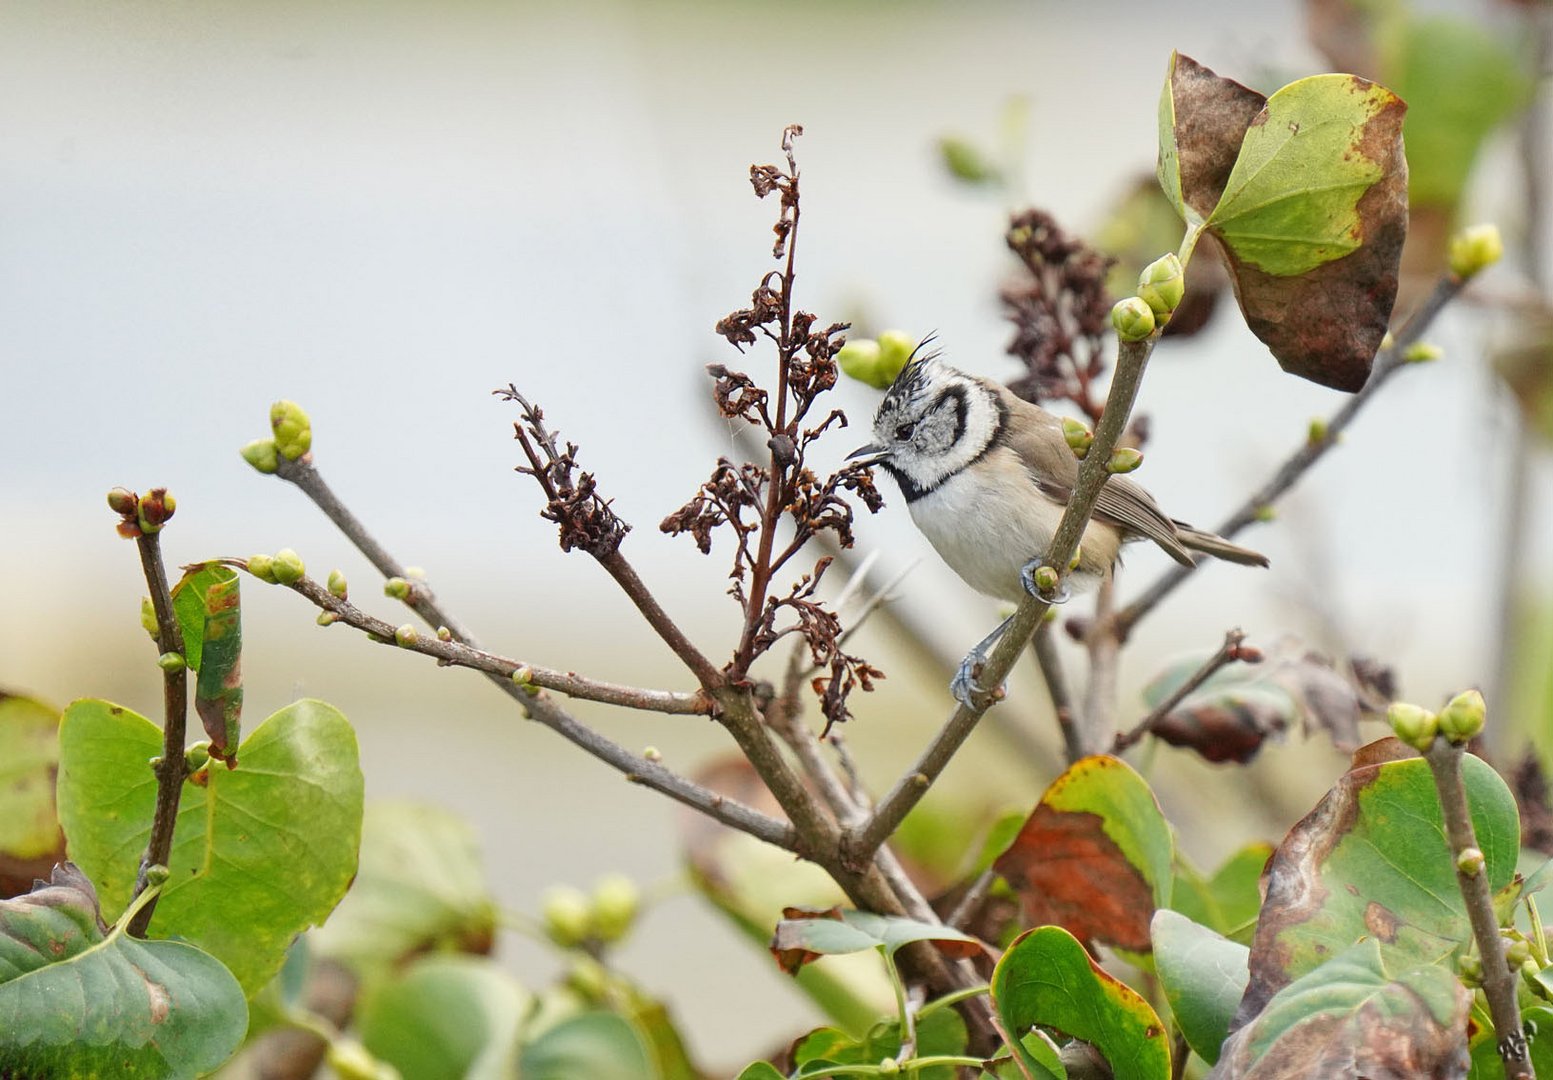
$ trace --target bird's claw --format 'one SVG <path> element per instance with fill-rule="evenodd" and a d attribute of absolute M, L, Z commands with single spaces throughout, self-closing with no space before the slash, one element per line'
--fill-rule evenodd
<path fill-rule="evenodd" d="M 1060 605 L 1066 603 L 1072 595 L 1065 580 L 1059 580 L 1057 588 L 1051 591 L 1043 590 L 1035 579 L 1036 572 L 1044 566 L 1041 560 L 1035 559 L 1025 564 L 1020 570 L 1020 578 L 1025 591 L 1031 596 L 1043 600 L 1052 605 Z"/>
<path fill-rule="evenodd" d="M 949 687 L 955 700 L 968 709 L 975 708 L 974 699 L 988 692 L 976 679 L 988 657 L 985 649 L 978 648 L 971 651 L 962 661 Z"/>

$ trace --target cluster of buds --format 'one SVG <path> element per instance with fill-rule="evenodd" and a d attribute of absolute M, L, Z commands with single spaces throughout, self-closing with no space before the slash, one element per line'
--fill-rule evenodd
<path fill-rule="evenodd" d="M 917 345 L 910 336 L 901 331 L 892 330 L 881 333 L 877 339 L 850 339 L 837 351 L 836 358 L 843 373 L 876 389 L 887 389 L 894 381 L 911 357 Z"/>
<path fill-rule="evenodd" d="M 299 554 L 292 549 L 286 547 L 273 555 L 255 554 L 248 558 L 246 568 L 251 575 L 264 582 L 289 586 L 301 580 L 305 575 L 305 565 Z"/>
<path fill-rule="evenodd" d="M 253 441 L 241 449 L 241 456 L 260 473 L 273 474 L 278 470 L 280 460 L 295 461 L 303 458 L 309 453 L 311 445 L 311 425 L 309 416 L 297 403 L 283 399 L 272 406 L 270 414 L 272 437 Z"/>
<path fill-rule="evenodd" d="M 1448 261 L 1452 274 L 1462 280 L 1468 280 L 1500 260 L 1503 255 L 1503 242 L 1497 226 L 1492 224 L 1479 224 L 1462 229 L 1450 238 L 1448 252 Z"/>
<path fill-rule="evenodd" d="M 591 897 L 573 886 L 555 886 L 546 891 L 543 901 L 542 912 L 545 933 L 552 942 L 564 948 L 608 945 L 624 939 L 640 912 L 641 894 L 635 883 L 624 875 L 610 874 L 598 880 Z"/>
<path fill-rule="evenodd" d="M 160 487 L 152 489 L 142 496 L 119 486 L 110 490 L 107 496 L 107 502 L 111 510 L 121 517 L 116 529 L 120 535 L 129 539 L 156 534 L 175 513 L 176 501 L 166 488 Z"/>
<path fill-rule="evenodd" d="M 1144 268 L 1139 277 L 1137 295 L 1120 301 L 1111 309 L 1112 324 L 1121 340 L 1130 342 L 1143 341 L 1167 324 L 1184 296 L 1185 290 L 1184 269 L 1177 255 L 1169 252 Z"/>
<path fill-rule="evenodd" d="M 1393 703 L 1388 709 L 1387 717 L 1398 739 L 1421 752 L 1428 752 L 1437 737 L 1444 736 L 1452 745 L 1463 746 L 1482 731 L 1486 717 L 1486 705 L 1480 692 L 1474 689 L 1457 694 L 1438 714 L 1406 702 Z"/>

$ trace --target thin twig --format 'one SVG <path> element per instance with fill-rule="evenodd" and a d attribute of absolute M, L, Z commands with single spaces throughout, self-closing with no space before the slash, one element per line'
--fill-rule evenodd
<path fill-rule="evenodd" d="M 945 925 L 959 929 L 964 929 L 969 921 L 977 912 L 998 875 L 994 869 L 988 867 L 975 880 L 958 902 L 945 921 Z"/>
<path fill-rule="evenodd" d="M 1110 629 L 1115 600 L 1115 577 L 1109 576 L 1101 583 L 1095 602 L 1094 617 L 1084 641 L 1089 655 L 1089 681 L 1086 690 L 1085 704 L 1078 730 L 1081 746 L 1085 754 L 1100 753 L 1107 735 L 1117 730 L 1118 687 L 1121 639 Z"/>
<path fill-rule="evenodd" d="M 1146 365 L 1158 333 L 1140 342 L 1120 342 L 1116 369 L 1101 422 L 1097 425 L 1091 447 L 1082 464 L 1074 489 L 1042 564 L 1058 573 L 1060 582 L 1077 549 L 1103 485 L 1109 477 L 1108 464 L 1132 410 Z M 850 860 L 865 861 L 896 828 L 932 785 L 996 699 L 996 693 L 986 692 L 958 707 L 911 768 L 899 778 L 866 821 L 847 835 L 847 853 Z M 1030 596 L 1022 601 L 979 676 L 984 685 L 1000 687 L 1051 605 L 1044 597 Z"/>
<path fill-rule="evenodd" d="M 1504 944 L 1494 910 L 1492 893 L 1478 852 L 1477 867 L 1471 866 L 1469 853 L 1478 850 L 1460 763 L 1466 747 L 1437 737 L 1424 757 L 1431 769 L 1456 870 L 1457 883 L 1463 897 L 1481 959 L 1483 991 L 1487 999 L 1507 1080 L 1526 1080 L 1534 1077 L 1518 1003 L 1517 978 L 1508 966 Z"/>
<path fill-rule="evenodd" d="M 147 886 L 147 872 L 152 865 L 168 865 L 183 785 L 187 772 L 184 755 L 187 711 L 187 668 L 181 666 L 173 670 L 163 667 L 164 722 L 162 755 L 153 766 L 157 781 L 157 794 L 150 835 L 137 875 L 133 896 L 138 898 Z M 136 542 L 158 627 L 157 647 L 160 654 L 184 655 L 185 643 L 175 615 L 160 547 L 160 532 L 137 536 Z M 144 937 L 158 900 L 154 896 L 132 919 L 127 929 L 132 936 Z"/>
<path fill-rule="evenodd" d="M 1392 342 L 1378 353 L 1370 376 L 1364 387 L 1346 401 L 1327 422 L 1321 438 L 1304 440 L 1296 451 L 1217 528 L 1218 535 L 1230 540 L 1251 524 L 1263 518 L 1267 510 L 1336 444 L 1363 407 L 1396 372 L 1411 365 L 1404 357 L 1409 346 L 1416 343 L 1446 304 L 1459 294 L 1465 282 L 1449 274 L 1438 281 L 1434 289 L 1394 335 Z M 1136 625 L 1197 568 L 1175 565 L 1140 596 L 1115 616 L 1113 633 L 1124 642 Z"/>
<path fill-rule="evenodd" d="M 1079 728 L 1079 722 L 1066 675 L 1056 648 L 1055 623 L 1048 620 L 1042 624 L 1031 639 L 1031 649 L 1036 659 L 1051 701 L 1055 718 L 1064 742 L 1065 754 L 1070 765 L 1086 754 Z"/>
<path fill-rule="evenodd" d="M 1220 648 L 1169 695 L 1161 701 L 1129 731 L 1116 733 L 1111 753 L 1120 754 L 1138 743 L 1165 717 L 1194 691 L 1225 666 L 1240 659 L 1239 651 L 1246 635 L 1239 628 L 1228 631 Z"/>

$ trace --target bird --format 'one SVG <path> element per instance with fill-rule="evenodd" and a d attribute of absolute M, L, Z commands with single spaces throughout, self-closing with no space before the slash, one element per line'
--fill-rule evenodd
<path fill-rule="evenodd" d="M 1034 580 L 1076 483 L 1080 462 L 1066 440 L 1061 419 L 994 382 L 966 374 L 944 362 L 939 352 L 921 353 L 921 345 L 886 391 L 873 420 L 872 441 L 849 455 L 847 460 L 884 467 L 900 488 L 913 521 L 943 559 L 973 590 L 1017 604 L 1027 595 L 1044 595 Z M 1266 556 L 1169 517 L 1144 488 L 1126 476 L 1111 475 L 1102 488 L 1093 515 L 1082 536 L 1078 560 L 1069 577 L 1076 591 L 1094 588 L 1112 573 L 1124 541 L 1150 539 L 1181 565 L 1195 566 L 1194 552 L 1245 565 L 1268 566 Z M 1013 617 L 1008 618 L 969 652 L 949 686 L 954 697 L 968 707 L 980 691 L 974 675 Z M 1060 603 L 1071 595 L 1065 589 L 1047 600 Z"/>

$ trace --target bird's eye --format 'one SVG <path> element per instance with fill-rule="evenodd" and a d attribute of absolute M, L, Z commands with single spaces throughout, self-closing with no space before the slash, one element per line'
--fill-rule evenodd
<path fill-rule="evenodd" d="M 915 422 L 909 422 L 898 425 L 895 431 L 895 436 L 897 440 L 905 441 L 910 439 L 913 433 L 915 426 Z"/>

